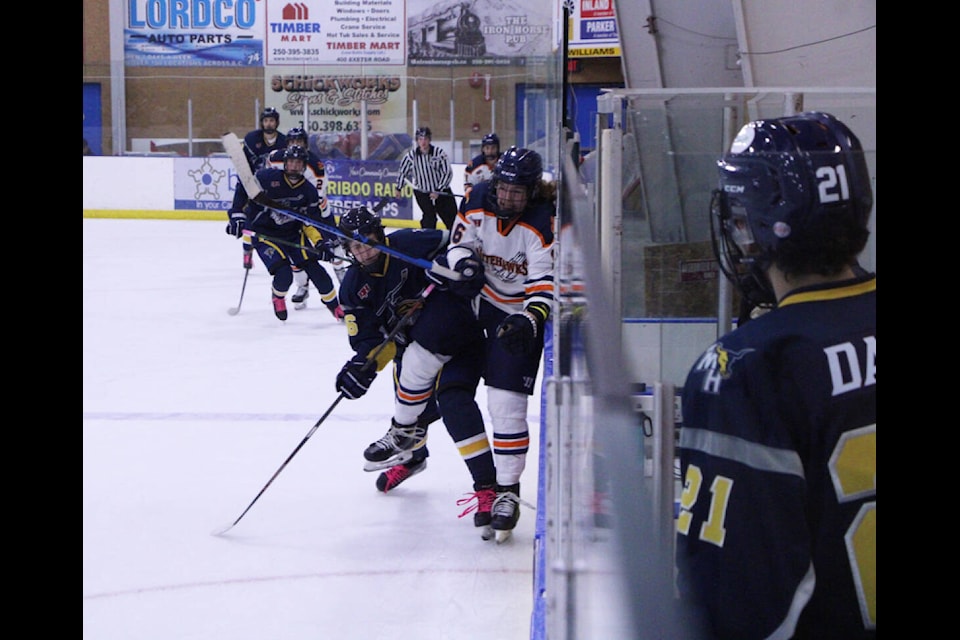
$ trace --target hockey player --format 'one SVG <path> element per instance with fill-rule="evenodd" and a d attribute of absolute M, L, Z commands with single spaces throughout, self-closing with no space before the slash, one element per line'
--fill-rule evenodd
<path fill-rule="evenodd" d="M 251 170 L 255 172 L 264 167 L 269 155 L 276 150 L 282 151 L 287 147 L 286 136 L 278 131 L 279 121 L 279 113 L 273 107 L 267 107 L 260 114 L 260 128 L 250 131 L 244 136 L 243 145 L 243 150 Z M 247 195 L 238 179 L 232 205 L 228 212 L 228 219 L 235 213 L 241 213 L 247 203 Z M 243 251 L 243 265 L 245 269 L 251 269 L 253 265 L 253 248 L 248 238 L 244 238 Z"/>
<path fill-rule="evenodd" d="M 473 502 L 461 516 L 473 511 L 476 527 L 489 527 L 495 492 L 495 467 L 481 412 L 474 399 L 482 366 L 484 338 L 471 305 L 483 283 L 483 267 L 475 253 L 462 248 L 446 253 L 448 230 L 400 229 L 386 237 L 380 219 L 362 206 L 342 216 L 339 227 L 347 235 L 357 234 L 414 258 L 431 259 L 462 274 L 462 280 L 451 282 L 359 241 L 347 241 L 347 250 L 357 262 L 348 268 L 340 291 L 350 343 L 357 354 L 345 364 L 337 378 L 336 389 L 351 399 L 364 395 L 377 374 L 376 367 L 363 368 L 368 356 L 416 303 L 432 279 L 436 287 L 422 302 L 413 322 L 400 331 L 394 341 L 395 411 L 388 434 L 365 449 L 366 470 L 386 469 L 375 482 L 379 491 L 387 492 L 426 468 L 426 434 L 428 425 L 440 414 L 474 481 L 472 495 L 458 504 Z M 377 366 L 384 367 L 390 354 L 386 351 Z"/>
<path fill-rule="evenodd" d="M 448 156 L 442 148 L 432 145 L 432 130 L 428 127 L 421 127 L 416 130 L 416 146 L 402 156 L 395 186 L 398 193 L 409 180 L 414 188 L 414 196 L 422 212 L 421 228 L 436 228 L 438 215 L 447 230 L 451 229 L 457 214 L 457 200 L 450 187 L 453 175 Z"/>
<path fill-rule="evenodd" d="M 276 317 L 282 321 L 287 319 L 285 296 L 293 281 L 291 263 L 301 267 L 321 293 L 321 298 L 336 320 L 342 320 L 343 315 L 332 280 L 327 272 L 317 261 L 314 254 L 304 249 L 293 249 L 290 245 L 303 245 L 306 237 L 303 222 L 249 200 L 243 211 L 231 213 L 227 233 L 241 238 L 245 229 L 277 239 L 280 243 L 253 235 L 252 244 L 272 277 L 272 301 Z M 308 152 L 302 147 L 295 145 L 285 149 L 283 169 L 268 167 L 260 170 L 255 175 L 266 195 L 286 209 L 298 212 L 328 226 L 334 226 L 333 216 L 321 217 L 318 207 L 319 198 L 317 189 L 303 177 Z M 329 260 L 333 258 L 332 243 L 336 236 L 330 232 L 321 231 L 323 240 L 316 245 L 322 259 Z"/>
<path fill-rule="evenodd" d="M 525 467 L 530 438 L 526 417 L 528 400 L 538 374 L 544 341 L 544 326 L 553 306 L 554 264 L 553 257 L 556 184 L 543 181 L 543 168 L 541 156 L 534 151 L 513 146 L 500 157 L 491 180 L 477 184 L 466 195 L 451 234 L 451 245 L 474 249 L 483 257 L 486 281 L 480 297 L 479 318 L 487 337 L 484 372 L 497 473 L 497 497 L 493 509 L 492 525 L 500 542 L 508 538 L 519 520 L 520 478 Z"/>
<path fill-rule="evenodd" d="M 754 267 L 777 306 L 720 338 L 693 364 L 683 387 L 679 458 L 684 483 L 677 526 L 678 591 L 704 624 L 703 637 L 722 639 L 782 638 L 826 640 L 876 637 L 876 326 L 877 314 L 876 275 L 859 269 L 855 260 L 866 245 L 873 198 L 870 178 L 860 142 L 844 123 L 821 111 L 792 116 L 751 122 L 742 128 L 718 164 L 719 184 L 712 201 L 710 222 L 718 227 L 717 258 L 734 286 L 741 286 L 740 267 Z"/>
<path fill-rule="evenodd" d="M 307 133 L 301 127 L 293 127 L 286 134 L 287 146 L 298 145 L 307 150 L 307 159 L 304 177 L 318 189 L 319 203 L 318 207 L 321 217 L 325 219 L 329 217 L 326 193 L 326 177 L 323 161 L 309 149 Z M 293 264 L 294 281 L 297 287 L 291 298 L 295 309 L 300 310 L 306 308 L 306 300 L 309 296 L 309 282 L 306 272 Z M 268 161 L 269 166 L 282 168 L 283 162 L 284 150 L 277 150 L 270 154 Z M 340 258 L 331 261 L 338 282 L 342 280 L 342 275 L 346 268 L 346 262 Z M 321 240 L 319 232 L 311 227 L 305 227 L 305 231 L 311 241 L 315 243 Z M 332 246 L 335 252 L 340 242 L 335 242 Z"/>
<path fill-rule="evenodd" d="M 475 156 L 464 169 L 464 193 L 474 185 L 491 178 L 501 154 L 499 136 L 492 132 L 483 137 L 481 144 L 481 153 Z"/>

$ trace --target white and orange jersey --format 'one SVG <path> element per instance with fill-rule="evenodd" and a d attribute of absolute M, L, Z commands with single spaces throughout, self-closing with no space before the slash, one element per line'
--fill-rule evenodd
<path fill-rule="evenodd" d="M 548 310 L 553 308 L 554 292 L 554 204 L 546 201 L 536 201 L 530 204 L 519 218 L 509 221 L 501 221 L 496 216 L 496 202 L 491 182 L 482 182 L 472 188 L 465 198 L 451 233 L 450 246 L 460 245 L 474 249 L 483 259 L 487 281 L 480 296 L 508 314 L 524 311 L 531 303 L 542 302 Z"/>

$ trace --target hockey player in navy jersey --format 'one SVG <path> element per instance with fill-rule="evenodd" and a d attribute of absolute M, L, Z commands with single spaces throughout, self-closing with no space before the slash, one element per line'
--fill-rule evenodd
<path fill-rule="evenodd" d="M 319 199 L 318 208 L 322 219 L 329 219 L 329 206 L 326 194 L 326 177 L 324 163 L 309 147 L 307 134 L 303 128 L 295 127 L 288 130 L 286 134 L 287 146 L 298 145 L 307 150 L 307 158 L 304 177 L 317 188 Z M 306 301 L 309 296 L 309 282 L 306 271 L 293 264 L 294 279 L 296 290 L 291 298 L 295 309 L 300 310 L 306 308 Z M 285 150 L 279 149 L 271 153 L 266 165 L 282 169 Z M 338 280 L 341 280 L 347 265 L 345 261 L 339 258 L 330 261 Z M 312 242 L 320 242 L 319 233 L 307 226 L 306 230 Z M 333 247 L 335 251 L 340 244 L 336 243 Z"/>
<path fill-rule="evenodd" d="M 377 366 L 382 369 L 392 357 L 394 361 L 395 402 L 394 415 L 388 432 L 365 450 L 366 471 L 385 469 L 375 484 L 380 491 L 387 492 L 426 468 L 428 453 L 426 442 L 427 426 L 442 414 L 444 425 L 457 447 L 474 481 L 472 494 L 460 502 L 469 505 L 463 515 L 473 510 L 476 527 L 489 527 L 494 496 L 495 472 L 493 458 L 479 407 L 474 399 L 483 361 L 483 334 L 471 305 L 483 283 L 483 268 L 474 252 L 459 248 L 452 254 L 446 251 L 449 231 L 433 229 L 400 229 L 386 236 L 380 219 L 363 206 L 351 210 L 341 218 L 339 227 L 346 235 L 358 234 L 412 258 L 431 260 L 462 275 L 454 282 L 358 241 L 347 241 L 347 250 L 357 262 L 348 268 L 340 290 L 350 344 L 357 354 L 346 363 L 337 378 L 336 389 L 352 400 L 363 396 L 376 376 L 377 368 L 363 368 L 368 356 L 413 307 L 431 281 L 435 287 L 424 299 L 412 322 L 398 333 L 393 348 L 382 353 Z"/>
<path fill-rule="evenodd" d="M 293 281 L 292 263 L 302 268 L 321 293 L 321 298 L 336 320 L 342 320 L 343 314 L 331 277 L 315 258 L 319 251 L 322 260 L 330 260 L 334 256 L 332 247 L 337 238 L 332 232 L 320 230 L 322 241 L 317 241 L 315 251 L 293 248 L 297 245 L 306 246 L 307 234 L 304 227 L 316 230 L 298 220 L 248 200 L 243 211 L 231 213 L 226 232 L 240 238 L 245 229 L 253 231 L 252 244 L 273 279 L 272 284 L 272 302 L 276 316 L 283 322 L 287 319 L 285 297 Z M 283 169 L 268 167 L 260 170 L 255 175 L 265 194 L 284 209 L 295 211 L 330 227 L 334 226 L 333 216 L 328 215 L 324 218 L 318 210 L 319 199 L 318 190 L 303 177 L 308 152 L 302 147 L 295 145 L 285 149 Z"/>
<path fill-rule="evenodd" d="M 474 185 L 491 178 L 501 154 L 499 136 L 492 132 L 483 137 L 481 141 L 481 153 L 477 155 L 464 167 L 464 193 Z"/>
<path fill-rule="evenodd" d="M 471 248 L 481 254 L 485 268 L 485 283 L 480 297 L 479 318 L 486 334 L 484 379 L 493 434 L 493 444 L 498 486 L 492 524 L 500 543 L 509 538 L 520 516 L 520 479 L 525 467 L 530 438 L 527 416 L 528 400 L 538 375 L 544 342 L 544 327 L 553 307 L 554 267 L 554 222 L 556 203 L 556 184 L 543 179 L 543 160 L 537 152 L 513 146 L 501 155 L 491 179 L 473 186 L 463 201 L 451 234 L 451 245 Z"/>
<path fill-rule="evenodd" d="M 279 114 L 277 110 L 271 107 L 267 107 L 260 114 L 260 128 L 248 132 L 244 137 L 242 147 L 251 171 L 255 172 L 264 167 L 270 154 L 278 150 L 282 152 L 287 146 L 286 136 L 278 131 L 279 121 Z M 228 218 L 234 213 L 242 212 L 247 202 L 247 195 L 238 179 L 232 204 L 228 212 Z M 245 269 L 251 269 L 253 265 L 253 248 L 248 238 L 244 238 L 243 251 L 243 265 Z"/>
<path fill-rule="evenodd" d="M 718 164 L 719 184 L 710 206 L 718 259 L 726 276 L 737 286 L 751 272 L 777 306 L 719 339 L 694 363 L 683 386 L 679 457 L 684 481 L 677 524 L 678 587 L 684 603 L 696 613 L 705 638 L 745 640 L 767 638 L 831 640 L 876 637 L 876 276 L 857 267 L 857 257 L 865 247 L 873 199 L 870 178 L 860 142 L 847 126 L 827 113 L 809 112 L 751 123 L 744 126 Z"/>

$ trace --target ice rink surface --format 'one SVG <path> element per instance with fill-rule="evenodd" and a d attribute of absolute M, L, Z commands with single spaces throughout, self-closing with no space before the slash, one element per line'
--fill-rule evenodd
<path fill-rule="evenodd" d="M 382 372 L 363 399 L 341 401 L 235 527 L 219 537 L 212 532 L 234 522 L 337 398 L 333 379 L 351 353 L 345 331 L 322 305 L 314 288 L 306 310 L 295 311 L 288 298 L 289 320 L 276 320 L 270 302 L 270 278 L 258 260 L 250 275 L 240 313 L 231 317 L 226 310 L 237 305 L 243 279 L 240 242 L 224 234 L 224 222 L 200 221 L 83 219 L 83 637 L 88 640 L 411 640 L 522 640 L 530 637 L 536 512 L 524 506 L 513 539 L 502 545 L 484 541 L 457 503 L 472 488 L 469 474 L 441 423 L 431 426 L 429 468 L 387 495 L 376 492 L 376 474 L 362 471 L 362 449 L 385 433 L 393 411 L 390 376 Z M 540 401 L 538 388 L 529 405 L 531 448 L 522 482 L 524 501 L 536 504 Z M 477 398 L 486 419 L 486 394 L 482 387 Z"/>

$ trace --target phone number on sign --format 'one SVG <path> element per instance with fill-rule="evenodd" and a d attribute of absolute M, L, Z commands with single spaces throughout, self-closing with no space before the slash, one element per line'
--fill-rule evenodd
<path fill-rule="evenodd" d="M 284 56 L 289 55 L 291 56 L 320 55 L 320 49 L 298 49 L 294 50 L 280 49 L 272 49 L 272 56 Z"/>
<path fill-rule="evenodd" d="M 326 120 L 322 121 L 312 120 L 309 124 L 309 132 L 342 132 L 347 133 L 360 130 L 361 126 L 360 122 L 354 121 L 342 121 L 338 120 L 334 121 Z"/>

